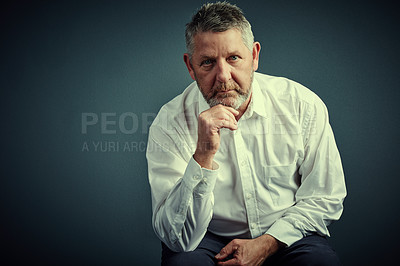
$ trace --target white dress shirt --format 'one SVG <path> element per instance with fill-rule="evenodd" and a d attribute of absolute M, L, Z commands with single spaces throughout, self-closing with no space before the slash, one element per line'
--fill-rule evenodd
<path fill-rule="evenodd" d="M 308 234 L 315 233 L 330 236 L 327 227 L 331 221 L 339 219 L 343 210 L 343 202 L 346 192 L 344 177 L 340 157 L 329 122 L 328 113 L 324 103 L 313 92 L 296 82 L 283 78 L 255 73 L 250 104 L 238 123 L 238 129 L 234 131 L 225 128 L 220 130 L 221 140 L 220 147 L 215 156 L 213 170 L 201 168 L 193 158 L 197 141 L 198 114 L 209 108 L 194 81 L 184 92 L 162 107 L 150 128 L 147 153 L 149 181 L 151 186 L 153 215 L 152 222 L 156 235 L 173 251 L 190 251 L 196 248 L 208 230 L 218 235 L 233 238 L 255 238 L 263 234 L 270 234 L 283 243 L 290 245 Z"/>

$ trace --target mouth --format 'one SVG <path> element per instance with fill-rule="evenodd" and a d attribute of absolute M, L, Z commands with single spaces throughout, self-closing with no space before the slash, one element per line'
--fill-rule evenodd
<path fill-rule="evenodd" d="M 237 91 L 233 89 L 230 90 L 219 91 L 215 94 L 218 95 L 226 95 Z"/>

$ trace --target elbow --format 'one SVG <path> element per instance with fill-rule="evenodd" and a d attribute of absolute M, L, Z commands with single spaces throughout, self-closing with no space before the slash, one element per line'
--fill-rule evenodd
<path fill-rule="evenodd" d="M 185 234 L 180 232 L 176 232 L 172 229 L 168 230 L 160 230 L 160 228 L 156 228 L 154 225 L 154 230 L 157 236 L 171 251 L 176 252 L 187 252 L 194 251 L 197 247 L 200 242 L 201 241 L 197 241 L 197 239 L 193 237 L 189 237 Z"/>
<path fill-rule="evenodd" d="M 168 230 L 167 228 L 161 228 L 155 224 L 153 224 L 153 228 L 156 235 L 171 251 L 176 252 L 186 252 L 194 250 L 189 248 L 189 245 L 182 240 L 181 233 L 175 233 L 173 229 Z"/>
<path fill-rule="evenodd" d="M 190 248 L 189 246 L 182 245 L 178 242 L 172 244 L 171 242 L 172 245 L 167 245 L 164 241 L 164 244 L 166 244 L 168 248 L 174 252 L 188 252 L 193 251 L 195 250 L 195 246 L 194 248 Z"/>
<path fill-rule="evenodd" d="M 159 234 L 157 234 L 159 238 L 171 251 L 176 252 L 188 252 L 193 251 L 196 249 L 197 245 L 192 245 L 192 243 L 183 240 L 180 236 L 180 234 L 176 235 L 175 234 L 171 232 L 172 233 L 168 236 L 161 237 Z"/>

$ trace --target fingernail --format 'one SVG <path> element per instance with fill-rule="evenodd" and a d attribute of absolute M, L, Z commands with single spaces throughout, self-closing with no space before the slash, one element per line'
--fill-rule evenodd
<path fill-rule="evenodd" d="M 221 256 L 219 253 L 214 257 L 217 259 L 219 259 Z"/>

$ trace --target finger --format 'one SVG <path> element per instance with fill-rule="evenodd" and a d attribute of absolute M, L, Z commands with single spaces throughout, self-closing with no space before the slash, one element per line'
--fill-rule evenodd
<path fill-rule="evenodd" d="M 233 114 L 225 110 L 221 110 L 221 111 L 214 113 L 214 118 L 212 124 L 214 124 L 218 129 L 223 128 L 228 128 L 232 130 L 238 129 L 237 128 L 237 121 L 233 115 Z"/>
<path fill-rule="evenodd" d="M 219 128 L 227 128 L 232 130 L 236 130 L 238 128 L 237 123 L 237 121 L 230 118 L 228 119 L 221 119 L 219 123 Z"/>
<path fill-rule="evenodd" d="M 228 114 L 229 115 L 236 120 L 236 116 L 239 115 L 239 111 L 238 111 L 235 109 L 231 107 L 225 106 L 221 104 L 219 104 L 215 106 L 210 109 L 219 110 L 221 110 Z"/>
<path fill-rule="evenodd" d="M 231 259 L 226 261 L 220 261 L 216 264 L 218 265 L 223 266 L 240 265 L 241 265 L 238 259 L 236 258 Z"/>
<path fill-rule="evenodd" d="M 235 109 L 231 107 L 225 106 L 223 106 L 223 107 L 235 116 L 239 115 L 239 111 L 238 111 Z"/>
<path fill-rule="evenodd" d="M 230 255 L 231 254 L 235 252 L 238 248 L 237 244 L 236 246 L 232 241 L 229 243 L 223 248 L 221 250 L 215 257 L 216 259 L 220 260 L 224 259 Z"/>
<path fill-rule="evenodd" d="M 231 117 L 232 117 L 232 119 L 236 120 L 236 116 L 239 115 L 239 111 L 238 111 L 235 109 L 231 107 L 223 106 L 222 106 L 224 111 Z"/>
<path fill-rule="evenodd" d="M 236 117 L 233 113 L 228 111 L 229 110 L 225 110 L 226 113 L 233 122 L 237 123 L 237 121 Z"/>

